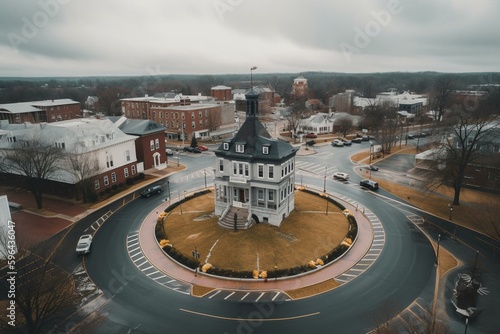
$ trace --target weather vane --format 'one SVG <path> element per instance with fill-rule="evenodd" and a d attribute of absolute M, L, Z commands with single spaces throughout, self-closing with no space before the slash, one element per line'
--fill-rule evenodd
<path fill-rule="evenodd" d="M 254 66 L 250 68 L 251 74 L 251 90 L 253 87 L 253 79 L 252 75 L 254 69 L 255 71 L 257 68 L 258 67 Z"/>

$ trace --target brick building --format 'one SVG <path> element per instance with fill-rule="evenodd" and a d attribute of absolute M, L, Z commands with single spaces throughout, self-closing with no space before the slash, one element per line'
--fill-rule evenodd
<path fill-rule="evenodd" d="M 35 123 L 46 122 L 48 123 L 79 118 L 81 115 L 80 103 L 69 99 L 56 99 L 54 100 L 50 100 L 34 101 L 5 104 L 0 104 L 0 120 L 8 120 L 10 124 L 22 124 L 26 122 Z"/>
<path fill-rule="evenodd" d="M 212 87 L 211 90 L 211 96 L 215 98 L 218 101 L 229 101 L 233 99 L 232 95 L 231 88 L 223 85 L 217 85 L 219 86 Z"/>

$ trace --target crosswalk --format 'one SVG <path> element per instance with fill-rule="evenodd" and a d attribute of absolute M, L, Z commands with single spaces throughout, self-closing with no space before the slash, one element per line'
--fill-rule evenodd
<path fill-rule="evenodd" d="M 190 295 L 191 287 L 190 285 L 175 279 L 163 273 L 150 263 L 143 253 L 139 243 L 139 232 L 135 232 L 127 236 L 127 250 L 130 258 L 136 267 L 152 280 L 165 287 L 184 294 Z"/>

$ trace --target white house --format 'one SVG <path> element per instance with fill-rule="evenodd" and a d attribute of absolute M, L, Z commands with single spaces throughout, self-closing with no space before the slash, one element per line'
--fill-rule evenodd
<path fill-rule="evenodd" d="M 258 119 L 258 103 L 259 95 L 252 89 L 246 94 L 247 108 L 247 113 L 245 121 L 232 139 L 224 141 L 215 152 L 216 162 L 214 183 L 215 195 L 215 214 L 219 216 L 219 225 L 226 228 L 245 229 L 256 223 L 264 222 L 278 227 L 294 208 L 295 156 L 297 149 L 287 142 L 273 139 Z"/>
<path fill-rule="evenodd" d="M 142 163 L 137 163 L 135 144 L 136 136 L 124 134 L 110 119 L 77 119 L 51 123 L 33 124 L 29 123 L 19 124 L 9 124 L 5 121 L 0 123 L 0 153 L 16 148 L 16 143 L 35 140 L 54 145 L 66 153 L 76 155 L 87 156 L 98 161 L 100 175 L 95 178 L 95 190 L 98 192 L 125 182 L 127 178 L 133 177 L 144 170 Z M 51 180 L 58 185 L 53 186 L 57 193 L 68 194 L 68 185 L 75 185 L 78 181 L 68 168 L 69 163 L 65 160 Z"/>

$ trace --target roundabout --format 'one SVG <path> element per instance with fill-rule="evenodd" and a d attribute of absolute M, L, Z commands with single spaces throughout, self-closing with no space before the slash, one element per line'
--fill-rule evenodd
<path fill-rule="evenodd" d="M 355 217 L 358 227 L 358 233 L 354 241 L 347 251 L 338 259 L 318 268 L 285 277 L 251 279 L 224 277 L 212 275 L 181 265 L 165 254 L 161 248 L 153 232 L 158 218 L 158 214 L 171 206 L 170 202 L 163 203 L 154 209 L 144 220 L 137 234 L 129 236 L 127 248 L 131 259 L 138 268 L 154 281 L 176 291 L 208 298 L 225 298 L 232 293 L 233 299 L 238 297 L 235 292 L 240 292 L 244 296 L 243 300 L 255 301 L 244 292 L 269 292 L 258 299 L 263 299 L 275 300 L 279 298 L 286 300 L 307 297 L 332 289 L 349 282 L 361 275 L 375 262 L 383 248 L 385 240 L 384 230 L 379 220 L 370 210 L 347 198 L 335 198 L 335 200 L 348 210 Z M 329 214 L 332 220 L 347 220 L 341 210 L 330 203 Z M 227 231 L 231 234 L 246 233 L 252 233 L 252 229 L 259 228 L 265 228 L 267 226 L 255 226 L 248 230 L 242 231 Z M 192 239 L 193 249 L 201 250 L 196 245 L 195 238 L 199 233 L 192 233 L 185 239 Z M 293 243 L 293 248 L 318 249 L 317 245 L 297 245 Z M 321 252 L 304 258 L 302 262 L 305 266 L 310 259 L 320 256 Z M 310 216 L 309 223 L 314 223 L 314 215 L 310 212 L 304 212 L 305 216 Z M 204 256 L 207 260 L 202 259 L 201 264 L 213 260 L 210 254 Z M 183 214 L 194 206 L 187 203 L 182 204 L 185 208 Z M 342 233 L 342 237 L 334 241 L 335 245 L 340 244 L 344 238 Z M 249 270 L 257 267 L 259 259 L 255 257 L 255 267 L 243 268 Z M 211 250 L 214 254 L 218 246 L 214 245 Z M 324 240 L 332 241 L 332 237 L 325 236 Z M 344 232 L 347 232 L 347 223 L 344 222 Z M 258 244 L 253 254 L 258 254 Z M 327 212 L 323 211 L 321 215 L 326 217 Z M 326 200 L 318 195 L 318 199 Z M 234 244 L 235 249 L 240 245 Z M 309 224 L 306 220 L 302 224 Z M 301 193 L 300 189 L 295 191 Z M 198 215 L 203 214 L 197 211 Z M 261 253 L 261 257 L 266 256 Z"/>

